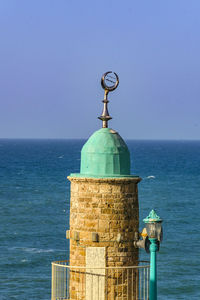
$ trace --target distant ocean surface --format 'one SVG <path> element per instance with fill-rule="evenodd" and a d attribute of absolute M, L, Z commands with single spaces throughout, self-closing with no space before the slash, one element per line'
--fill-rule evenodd
<path fill-rule="evenodd" d="M 30 300 L 34 299 L 49 300 L 51 292 L 51 261 L 68 259 L 68 243 L 65 237 L 65 233 L 69 226 L 69 196 L 70 186 L 67 176 L 71 173 L 79 172 L 81 147 L 85 141 L 81 140 L 2 140 L 0 142 L 0 300 Z M 131 154 L 132 174 L 141 176 L 143 180 L 139 183 L 140 229 L 144 228 L 142 219 L 147 216 L 153 207 L 163 220 L 164 238 L 158 254 L 158 300 L 164 300 L 185 299 L 189 300 L 200 299 L 200 142 L 196 141 L 127 141 Z M 141 250 L 141 259 L 149 259 L 149 255 Z"/>

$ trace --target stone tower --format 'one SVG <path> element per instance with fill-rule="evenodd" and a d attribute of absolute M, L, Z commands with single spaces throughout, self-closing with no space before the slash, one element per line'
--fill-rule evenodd
<path fill-rule="evenodd" d="M 107 121 L 110 117 L 107 108 L 107 93 L 104 101 L 104 111 L 100 118 L 103 122 L 103 128 L 93 133 L 83 147 L 81 153 L 81 160 L 80 173 L 76 174 L 72 174 L 67 178 L 71 181 L 70 227 L 67 236 L 70 240 L 70 266 L 85 267 L 81 272 L 71 272 L 70 277 L 70 299 L 124 299 L 122 295 L 128 296 L 130 289 L 135 291 L 138 287 L 128 284 L 129 279 L 121 273 L 119 268 L 126 266 L 138 266 L 138 251 L 133 244 L 135 232 L 138 231 L 139 221 L 138 193 L 137 184 L 141 179 L 137 176 L 130 175 L 130 154 L 127 146 L 120 135 L 114 130 L 107 127 Z M 80 275 L 85 272 L 95 273 L 99 276 L 98 280 L 93 278 L 89 275 Z M 82 280 L 86 288 L 81 290 L 78 286 Z M 112 275 L 107 276 L 112 269 Z M 98 298 L 94 296 L 98 292 Z"/>

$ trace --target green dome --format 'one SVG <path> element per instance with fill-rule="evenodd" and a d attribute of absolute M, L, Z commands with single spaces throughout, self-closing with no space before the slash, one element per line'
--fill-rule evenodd
<path fill-rule="evenodd" d="M 81 167 L 79 176 L 92 177 L 119 177 L 130 176 L 130 154 L 127 146 L 119 134 L 115 131 L 111 129 L 107 128 L 101 128 L 92 135 L 84 145 L 81 152 Z"/>

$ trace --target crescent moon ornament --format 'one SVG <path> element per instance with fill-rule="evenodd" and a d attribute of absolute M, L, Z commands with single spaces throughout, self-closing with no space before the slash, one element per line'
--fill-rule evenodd
<path fill-rule="evenodd" d="M 119 84 L 119 79 L 118 75 L 115 72 L 109 71 L 105 73 L 104 73 L 101 79 L 101 85 L 104 90 L 105 90 L 103 103 L 104 103 L 102 115 L 99 118 L 103 123 L 102 127 L 105 128 L 109 127 L 108 126 L 108 121 L 113 118 L 109 115 L 107 104 L 109 102 L 107 98 L 109 92 L 115 90 Z"/>
<path fill-rule="evenodd" d="M 110 91 L 112 91 L 116 89 L 119 83 L 119 78 L 118 76 L 115 72 L 109 71 L 104 74 L 103 75 L 101 79 L 101 84 L 103 89 Z"/>

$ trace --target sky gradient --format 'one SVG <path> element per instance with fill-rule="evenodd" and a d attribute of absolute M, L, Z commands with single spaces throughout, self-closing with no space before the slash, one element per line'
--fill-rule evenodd
<path fill-rule="evenodd" d="M 199 16 L 200 6 L 200 0 L 136 1 L 132 0 L 118 1 L 110 1 L 28 0 L 0 0 L 0 111 L 0 138 L 87 138 L 96 130 L 101 127 L 101 121 L 96 118 L 102 113 L 103 90 L 100 85 L 100 80 L 103 73 L 109 70 L 115 71 L 119 76 L 119 87 L 113 92 L 109 94 L 109 111 L 113 119 L 109 123 L 111 127 L 119 132 L 124 139 L 199 139 L 200 125 L 200 20 Z"/>

